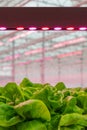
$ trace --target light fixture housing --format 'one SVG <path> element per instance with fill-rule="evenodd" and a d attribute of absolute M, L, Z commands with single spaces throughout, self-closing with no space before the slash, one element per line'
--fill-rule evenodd
<path fill-rule="evenodd" d="M 42 26 L 43 27 L 48 27 L 44 29 L 43 30 L 44 31 L 49 30 L 57 30 L 55 31 L 64 30 L 68 30 L 72 31 L 77 30 L 86 31 L 87 25 L 87 7 L 82 8 L 78 7 L 59 7 L 28 7 L 24 8 L 18 7 L 0 7 L 0 27 L 3 27 L 0 30 L 16 30 L 18 29 L 16 28 L 20 26 L 24 28 L 19 28 L 18 30 L 42 30 Z M 74 28 L 72 28 L 68 25 L 70 25 Z M 35 27 L 37 28 L 32 28 L 31 27 Z M 30 28 L 31 28 L 32 29 L 28 29 Z M 7 28 L 4 28 L 5 27 Z"/>

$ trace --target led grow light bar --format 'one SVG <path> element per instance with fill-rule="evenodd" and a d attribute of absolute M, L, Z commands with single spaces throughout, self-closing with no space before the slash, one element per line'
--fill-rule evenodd
<path fill-rule="evenodd" d="M 17 31 L 27 30 L 31 31 L 40 30 L 44 31 L 51 30 L 59 31 L 60 30 L 66 30 L 71 31 L 78 30 L 82 31 L 87 30 L 87 8 L 85 7 L 80 8 L 74 7 L 0 7 L 0 30 L 19 30 Z"/>

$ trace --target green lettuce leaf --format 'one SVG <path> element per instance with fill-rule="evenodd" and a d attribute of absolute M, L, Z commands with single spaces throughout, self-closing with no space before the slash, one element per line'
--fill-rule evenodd
<path fill-rule="evenodd" d="M 80 125 L 86 127 L 87 127 L 87 115 L 83 115 L 76 113 L 70 113 L 72 114 L 68 114 L 62 115 L 60 121 L 59 126 L 65 126 L 76 125 Z"/>
<path fill-rule="evenodd" d="M 60 91 L 57 92 L 52 95 L 48 96 L 48 100 L 52 109 L 55 111 L 60 110 L 63 105 L 63 98 L 64 96 L 62 92 Z"/>
<path fill-rule="evenodd" d="M 33 84 L 28 78 L 24 78 L 20 84 L 20 87 L 27 87 L 31 86 L 32 88 Z"/>
<path fill-rule="evenodd" d="M 59 127 L 58 130 L 85 130 L 85 127 L 78 125 L 71 125 L 73 126 L 63 127 Z"/>
<path fill-rule="evenodd" d="M 87 94 L 83 93 L 85 94 L 79 94 L 77 98 L 77 100 L 78 106 L 84 109 L 84 113 L 87 114 Z"/>
<path fill-rule="evenodd" d="M 0 130 L 9 130 L 8 126 L 7 128 L 5 127 L 1 127 L 0 125 Z"/>
<path fill-rule="evenodd" d="M 41 121 L 36 120 L 32 120 L 32 121 L 23 122 L 18 124 L 17 126 L 17 130 L 47 130 L 46 125 L 45 127 L 45 123 L 44 125 Z"/>
<path fill-rule="evenodd" d="M 66 88 L 65 84 L 62 82 L 58 82 L 55 86 L 54 88 L 58 91 L 61 90 L 61 91 Z"/>
<path fill-rule="evenodd" d="M 80 113 L 80 114 L 84 113 L 84 110 L 81 108 L 77 106 L 77 101 L 76 97 L 72 96 L 67 96 L 64 100 L 65 106 L 62 108 L 64 109 L 63 114 L 68 113 Z"/>
<path fill-rule="evenodd" d="M 7 104 L 1 103 L 0 104 L 0 126 L 6 127 L 14 125 L 22 121 L 22 119 L 18 116 L 13 107 Z"/>
<path fill-rule="evenodd" d="M 19 86 L 15 83 L 9 83 L 4 87 L 4 91 L 3 96 L 4 96 L 10 100 L 12 102 L 14 102 L 14 105 L 24 101 L 24 98 L 21 90 Z"/>
<path fill-rule="evenodd" d="M 50 109 L 51 109 L 50 103 L 48 98 L 52 95 L 53 95 L 52 88 L 48 85 L 45 86 L 45 87 L 40 90 L 35 92 L 36 93 L 33 93 L 32 99 L 37 99 L 41 100 L 45 103 L 49 110 Z"/>
<path fill-rule="evenodd" d="M 47 121 L 50 121 L 51 119 L 50 113 L 48 109 L 44 103 L 40 100 L 34 99 L 30 99 L 32 100 L 28 100 L 19 104 L 14 107 L 16 111 L 18 114 L 19 115 L 23 117 L 25 119 L 33 119 L 40 118 Z"/>
<path fill-rule="evenodd" d="M 23 93 L 25 100 L 29 100 L 32 96 L 34 92 L 39 91 L 41 88 L 42 90 L 43 85 L 39 83 L 32 83 L 29 79 L 25 78 L 24 78 L 20 84 L 20 87 Z"/>

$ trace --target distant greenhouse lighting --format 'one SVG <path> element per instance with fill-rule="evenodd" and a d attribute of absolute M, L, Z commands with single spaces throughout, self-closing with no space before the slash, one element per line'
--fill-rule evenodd
<path fill-rule="evenodd" d="M 0 46 L 4 45 L 3 44 L 3 42 L 0 42 Z"/>
<path fill-rule="evenodd" d="M 77 38 L 70 40 L 58 43 L 53 45 L 53 48 L 58 48 L 63 47 L 67 45 L 70 45 L 82 42 L 86 41 L 86 38 L 84 37 L 79 37 L 81 38 Z"/>
<path fill-rule="evenodd" d="M 12 56 L 8 56 L 4 58 L 4 61 L 8 61 L 13 59 Z M 16 59 L 20 57 L 20 54 L 15 54 L 14 57 Z"/>
<path fill-rule="evenodd" d="M 19 35 L 12 37 L 7 41 L 10 42 L 11 42 L 20 38 L 22 38 L 32 33 L 33 32 L 28 31 L 30 32 L 26 31 L 28 32 L 25 32 Z"/>
<path fill-rule="evenodd" d="M 82 51 L 80 50 L 78 51 L 76 51 L 63 54 L 58 55 L 58 58 L 62 58 L 75 55 L 81 55 L 82 53 Z"/>
<path fill-rule="evenodd" d="M 39 53 L 43 51 L 43 49 L 41 48 L 39 48 L 37 49 L 25 52 L 25 55 L 27 55 Z"/>

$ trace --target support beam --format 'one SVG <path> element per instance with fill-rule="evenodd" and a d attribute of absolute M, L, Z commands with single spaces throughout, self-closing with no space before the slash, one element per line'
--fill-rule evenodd
<path fill-rule="evenodd" d="M 32 0 L 23 0 L 23 1 L 16 4 L 15 7 L 22 7 L 31 1 Z"/>
<path fill-rule="evenodd" d="M 83 1 L 76 5 L 78 7 L 83 6 L 81 5 L 87 4 L 87 0 L 85 1 Z"/>
<path fill-rule="evenodd" d="M 31 45 L 36 45 L 38 43 L 42 42 L 43 40 L 42 36 L 41 38 L 35 39 L 30 42 L 29 42 L 25 44 L 25 43 L 19 46 L 15 47 L 15 50 L 17 50 L 21 48 L 21 49 L 26 48 Z M 44 38 L 44 41 L 48 41 L 54 38 L 56 38 L 63 35 L 62 31 L 61 33 L 59 33 L 56 32 Z M 9 53 L 11 51 L 10 47 L 8 51 L 8 49 L 4 51 L 5 50 L 1 51 L 0 50 L 0 55 L 2 55 L 6 53 Z M 67 32 L 67 34 L 70 34 L 70 32 Z"/>

